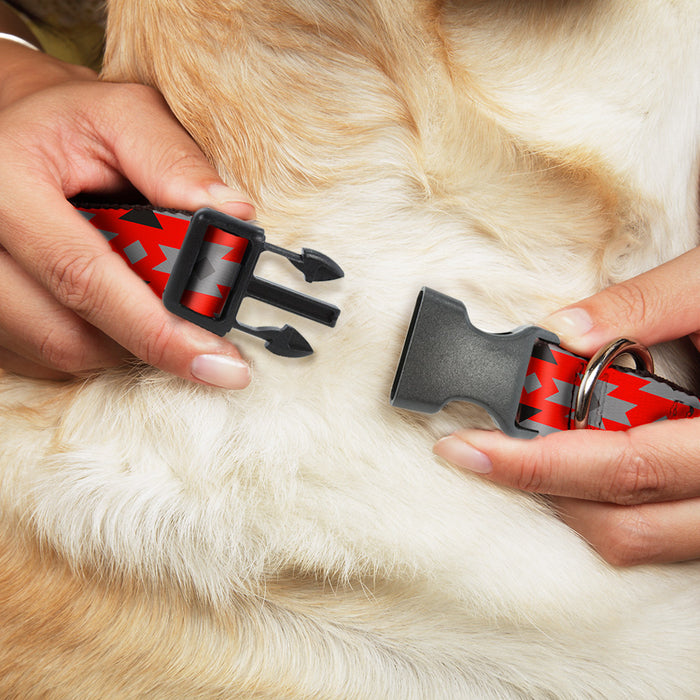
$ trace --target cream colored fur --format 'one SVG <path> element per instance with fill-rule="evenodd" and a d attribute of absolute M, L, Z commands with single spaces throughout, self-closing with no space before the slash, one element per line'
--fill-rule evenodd
<path fill-rule="evenodd" d="M 698 141 L 700 134 L 700 3 L 645 0 L 524 0 L 480 2 L 277 0 L 250 2 L 187 0 L 111 0 L 106 78 L 155 84 L 230 184 L 250 190 L 269 239 L 289 247 L 321 249 L 343 265 L 347 277 L 315 289 L 343 310 L 336 330 L 293 319 L 317 351 L 307 360 L 282 360 L 240 334 L 232 337 L 255 368 L 251 388 L 237 393 L 195 386 L 146 368 L 116 370 L 72 387 L 5 376 L 0 382 L 0 503 L 5 587 L 0 612 L 9 622 L 0 633 L 0 696 L 9 697 L 478 698 L 692 698 L 700 695 L 700 563 L 624 569 L 610 567 L 555 517 L 544 500 L 500 488 L 458 472 L 430 454 L 433 440 L 462 425 L 490 425 L 485 413 L 456 405 L 432 418 L 394 410 L 388 404 L 389 389 L 416 294 L 423 284 L 464 300 L 477 326 L 505 331 L 675 256 L 697 244 Z M 672 348 L 665 355 L 666 373 L 688 383 L 691 364 Z M 297 273 L 268 260 L 265 276 L 302 288 Z M 290 321 L 284 314 L 250 304 L 257 320 Z"/>

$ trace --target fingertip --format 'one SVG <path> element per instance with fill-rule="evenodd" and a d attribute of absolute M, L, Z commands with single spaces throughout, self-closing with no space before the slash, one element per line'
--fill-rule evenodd
<path fill-rule="evenodd" d="M 479 474 L 490 474 L 493 470 L 493 462 L 488 453 L 491 446 L 489 443 L 495 438 L 504 437 L 499 431 L 481 430 L 469 430 L 465 429 L 457 431 L 438 440 L 433 447 L 433 452 L 455 466 Z"/>
<path fill-rule="evenodd" d="M 621 337 L 632 339 L 647 346 L 697 333 L 697 273 L 700 248 L 695 248 L 682 255 L 636 276 L 608 287 L 545 318 L 540 325 L 558 334 L 563 345 L 578 353 L 589 356 L 607 343 Z"/>
<path fill-rule="evenodd" d="M 214 183 L 207 188 L 207 193 L 211 199 L 211 206 L 229 215 L 245 220 L 250 220 L 255 218 L 255 208 L 244 193 L 229 187 L 222 183 Z"/>
<path fill-rule="evenodd" d="M 253 205 L 244 194 L 219 182 L 207 185 L 188 183 L 181 185 L 171 182 L 169 186 L 169 192 L 166 196 L 162 196 L 154 204 L 165 207 L 194 211 L 204 207 L 209 207 L 223 213 L 242 220 L 250 220 L 255 218 L 256 213 Z"/>
<path fill-rule="evenodd" d="M 220 354 L 201 354 L 194 357 L 190 365 L 190 371 L 193 378 L 198 381 L 225 389 L 238 390 L 246 388 L 251 382 L 251 373 L 249 365 L 239 357 Z"/>
<path fill-rule="evenodd" d="M 456 434 L 452 434 L 441 439 L 434 445 L 433 451 L 437 456 L 441 457 L 455 466 L 479 474 L 490 474 L 493 468 L 492 462 L 488 456 L 462 439 Z"/>
<path fill-rule="evenodd" d="M 539 325 L 555 333 L 562 345 L 574 351 L 585 353 L 596 350 L 590 346 L 594 340 L 591 335 L 594 328 L 594 323 L 588 311 L 581 307 L 569 307 L 553 313 L 544 319 Z"/>
<path fill-rule="evenodd" d="M 172 179 L 164 183 L 158 192 L 151 200 L 156 207 L 172 208 L 190 211 L 195 211 L 203 207 L 209 207 L 239 219 L 246 220 L 254 219 L 256 214 L 254 206 L 246 195 L 238 190 L 229 187 L 220 181 L 207 182 L 210 176 L 194 177 L 194 170 L 193 177 L 186 177 L 182 179 Z"/>

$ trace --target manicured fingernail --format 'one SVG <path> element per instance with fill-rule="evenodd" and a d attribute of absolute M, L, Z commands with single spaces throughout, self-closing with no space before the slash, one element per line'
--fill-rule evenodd
<path fill-rule="evenodd" d="M 252 218 L 255 214 L 255 210 L 253 206 L 241 192 L 218 183 L 209 186 L 208 191 L 209 195 L 213 198 L 216 205 L 227 210 L 235 209 L 239 218 Z"/>
<path fill-rule="evenodd" d="M 556 312 L 543 320 L 542 325 L 556 333 L 563 342 L 577 340 L 592 330 L 594 324 L 588 312 L 581 308 L 572 308 Z"/>
<path fill-rule="evenodd" d="M 222 388 L 233 389 L 243 389 L 250 383 L 250 368 L 245 362 L 225 355 L 206 354 L 195 357 L 191 364 L 190 370 L 193 376 L 202 381 Z"/>
<path fill-rule="evenodd" d="M 479 451 L 467 443 L 453 435 L 450 435 L 439 440 L 435 445 L 433 449 L 434 453 L 456 466 L 480 474 L 489 474 L 492 470 L 492 465 L 491 461 L 487 455 Z"/>

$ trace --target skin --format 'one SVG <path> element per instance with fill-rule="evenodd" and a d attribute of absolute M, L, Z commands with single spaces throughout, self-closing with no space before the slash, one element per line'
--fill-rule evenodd
<path fill-rule="evenodd" d="M 118 364 L 130 356 L 189 380 L 237 389 L 249 384 L 249 369 L 233 344 L 168 313 L 160 301 L 110 248 L 100 234 L 76 213 L 66 199 L 87 191 L 128 202 L 134 187 L 156 206 L 194 210 L 206 205 L 243 219 L 253 218 L 255 210 L 244 194 L 228 188 L 169 110 L 159 93 L 145 86 L 102 83 L 90 69 L 65 63 L 11 41 L 0 39 L 0 184 L 0 368 L 33 377 L 62 379 Z M 0 31 L 10 32 L 13 28 L 0 17 Z"/>
<path fill-rule="evenodd" d="M 624 432 L 582 430 L 556 433 L 529 441 L 510 438 L 496 431 L 461 430 L 437 442 L 434 451 L 458 467 L 474 472 L 496 483 L 528 491 L 550 495 L 563 520 L 582 535 L 607 561 L 618 566 L 700 559 L 700 421 L 692 418 L 639 426 Z M 634 338 L 647 346 L 686 336 L 700 349 L 700 247 L 631 280 L 609 288 L 545 319 L 541 325 L 557 332 L 564 346 L 584 356 L 591 356 L 598 348 L 620 336 Z"/>

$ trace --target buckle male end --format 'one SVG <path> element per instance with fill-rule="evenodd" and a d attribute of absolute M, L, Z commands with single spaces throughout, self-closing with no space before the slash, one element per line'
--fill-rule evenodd
<path fill-rule="evenodd" d="M 266 251 L 285 257 L 302 273 L 307 282 L 334 280 L 343 277 L 343 271 L 331 258 L 317 251 L 304 249 L 301 254 L 293 252 L 267 242 L 263 229 L 212 209 L 202 208 L 193 215 L 163 294 L 163 303 L 169 311 L 220 336 L 233 328 L 265 340 L 265 347 L 272 353 L 287 357 L 303 357 L 313 353 L 313 349 L 302 335 L 293 327 L 285 324 L 282 328 L 250 326 L 238 321 L 237 314 L 244 298 L 249 297 L 330 327 L 334 327 L 341 311 L 332 304 L 254 276 L 254 269 L 262 252 Z M 220 230 L 238 242 L 241 252 L 239 261 L 228 267 L 236 268 L 230 275 L 217 281 L 218 290 L 229 289 L 221 309 L 212 316 L 184 303 L 188 292 L 197 291 L 197 281 L 212 273 L 214 267 L 207 256 L 206 236 L 211 229 Z M 229 249 L 224 246 L 218 245 L 224 252 Z M 222 260 L 230 260 L 228 252 Z"/>
<path fill-rule="evenodd" d="M 477 329 L 470 322 L 465 305 L 460 301 L 425 287 L 419 293 L 391 391 L 391 404 L 396 407 L 426 413 L 435 413 L 451 401 L 468 401 L 484 407 L 500 429 L 510 436 L 524 438 L 536 437 L 536 432 L 520 426 L 517 422 L 517 413 L 530 359 L 537 341 L 559 343 L 555 334 L 535 326 L 524 327 L 508 333 L 492 334 Z"/>

